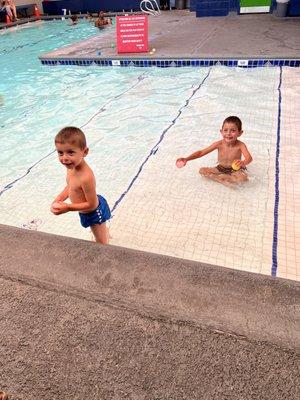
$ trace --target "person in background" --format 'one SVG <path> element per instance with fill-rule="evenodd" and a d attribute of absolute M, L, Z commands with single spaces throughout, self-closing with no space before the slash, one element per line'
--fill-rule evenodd
<path fill-rule="evenodd" d="M 16 7 L 13 1 L 14 0 L 8 0 L 6 1 L 11 10 L 13 16 L 13 20 L 18 20 L 17 15 Z"/>
<path fill-rule="evenodd" d="M 94 20 L 93 15 L 89 12 L 87 12 L 85 19 L 86 19 L 90 22 L 92 22 Z"/>
<path fill-rule="evenodd" d="M 160 0 L 160 6 L 162 10 L 169 10 L 170 8 L 170 0 Z"/>
<path fill-rule="evenodd" d="M 0 10 L 1 16 L 3 13 L 3 18 L 2 18 L 4 22 L 6 21 L 6 17 L 7 15 L 12 22 L 13 20 L 13 15 L 10 7 L 7 2 L 8 1 L 2 1 L 1 4 Z"/>
<path fill-rule="evenodd" d="M 76 15 L 72 15 L 70 18 L 71 23 L 69 24 L 73 25 L 77 25 L 78 21 L 78 16 Z"/>
<path fill-rule="evenodd" d="M 111 24 L 112 22 L 110 18 L 106 18 L 103 11 L 99 11 L 98 16 L 95 22 L 95 27 L 102 29 L 106 26 Z"/>

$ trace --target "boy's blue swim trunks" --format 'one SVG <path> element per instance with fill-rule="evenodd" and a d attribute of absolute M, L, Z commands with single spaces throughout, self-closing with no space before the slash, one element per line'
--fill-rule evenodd
<path fill-rule="evenodd" d="M 105 198 L 100 195 L 97 195 L 97 196 L 99 200 L 99 204 L 97 208 L 93 211 L 89 213 L 79 213 L 81 225 L 85 228 L 92 226 L 92 225 L 101 224 L 105 222 L 111 218 L 111 214 L 109 206 Z"/>

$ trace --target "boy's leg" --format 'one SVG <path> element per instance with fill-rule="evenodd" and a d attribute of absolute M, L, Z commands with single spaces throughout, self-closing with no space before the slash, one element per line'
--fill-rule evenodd
<path fill-rule="evenodd" d="M 97 243 L 106 244 L 110 243 L 109 242 L 108 231 L 106 225 L 106 223 L 101 223 L 103 224 L 99 224 L 93 225 L 90 227 Z"/>
<path fill-rule="evenodd" d="M 199 173 L 203 176 L 208 177 L 210 177 L 210 175 L 220 175 L 220 171 L 215 167 L 211 168 L 212 167 L 203 167 L 199 169 Z"/>
<path fill-rule="evenodd" d="M 231 178 L 231 175 L 222 173 L 215 167 L 211 168 L 207 167 L 204 167 L 199 169 L 199 173 L 203 176 L 209 179 L 217 182 L 229 187 L 233 187 L 233 182 Z"/>
<path fill-rule="evenodd" d="M 234 172 L 235 173 L 230 174 L 226 174 L 222 173 L 216 168 L 208 168 L 204 167 L 206 168 L 200 168 L 199 173 L 203 176 L 214 181 L 218 182 L 231 187 L 235 184 L 236 184 L 247 181 L 248 179 L 246 172 L 242 170 Z"/>
<path fill-rule="evenodd" d="M 235 172 L 231 175 L 233 182 L 238 183 L 244 182 L 248 180 L 248 177 L 246 172 L 242 170 L 240 170 Z"/>
<path fill-rule="evenodd" d="M 212 167 L 204 167 L 199 169 L 199 173 L 203 176 L 214 181 L 216 181 L 222 183 L 224 182 L 222 181 L 227 181 L 227 177 L 230 177 L 230 175 L 225 174 L 221 172 L 215 167 L 211 168 Z"/>
<path fill-rule="evenodd" d="M 212 175 L 208 177 L 208 178 L 218 182 L 226 186 L 231 187 L 231 188 L 236 186 L 238 184 L 244 182 L 248 180 L 247 175 L 241 171 L 240 173 L 234 172 L 236 173 L 230 174 L 232 175 L 226 174 Z"/>
<path fill-rule="evenodd" d="M 222 184 L 228 187 L 230 187 L 232 188 L 236 182 L 233 182 L 232 178 L 230 175 L 226 174 L 218 173 L 220 174 L 214 174 L 216 175 L 210 174 L 212 175 L 207 176 L 207 178 Z"/>

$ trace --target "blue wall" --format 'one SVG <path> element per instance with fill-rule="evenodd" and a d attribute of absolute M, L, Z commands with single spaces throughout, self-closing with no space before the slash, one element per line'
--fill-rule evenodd
<path fill-rule="evenodd" d="M 238 0 L 229 0 L 229 9 L 230 11 L 234 11 L 238 10 L 240 1 Z M 197 0 L 190 0 L 190 11 L 196 11 L 196 8 Z M 207 0 L 205 1 L 210 3 L 213 1 L 209 0 Z"/>
<path fill-rule="evenodd" d="M 196 16 L 199 17 L 221 16 L 227 16 L 230 10 L 231 4 L 230 0 L 197 0 L 196 3 Z"/>
<path fill-rule="evenodd" d="M 300 0 L 290 0 L 290 1 L 288 9 L 288 15 L 291 16 L 300 16 Z"/>

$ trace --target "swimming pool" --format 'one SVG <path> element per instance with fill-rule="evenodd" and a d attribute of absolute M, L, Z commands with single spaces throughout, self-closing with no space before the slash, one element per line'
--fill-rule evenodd
<path fill-rule="evenodd" d="M 1 172 L 0 221 L 5 224 L 90 240 L 91 234 L 81 228 L 75 212 L 56 217 L 49 212 L 50 203 L 64 184 L 65 172 L 54 154 L 53 137 L 62 126 L 71 125 L 82 127 L 87 136 L 90 149 L 88 160 L 96 174 L 98 191 L 107 198 L 113 210 L 113 218 L 110 224 L 111 243 L 118 245 L 250 271 L 276 275 L 299 280 L 299 254 L 296 249 L 299 242 L 299 189 L 298 178 L 294 173 L 299 165 L 295 152 L 299 127 L 300 77 L 299 68 L 267 68 L 245 69 L 220 67 L 191 69 L 120 68 L 42 66 L 37 58 L 39 54 L 95 33 L 94 27 L 85 21 L 72 28 L 61 21 L 44 22 L 1 35 L 0 67 L 3 71 L 0 89 L 2 98 L 1 115 Z M 234 191 L 198 177 L 198 167 L 215 164 L 216 153 L 190 163 L 180 171 L 175 168 L 176 158 L 201 148 L 218 139 L 220 126 L 225 117 L 234 114 L 240 116 L 244 126 L 243 138 L 255 159 L 249 167 L 250 182 Z"/>

